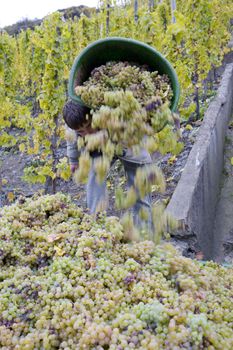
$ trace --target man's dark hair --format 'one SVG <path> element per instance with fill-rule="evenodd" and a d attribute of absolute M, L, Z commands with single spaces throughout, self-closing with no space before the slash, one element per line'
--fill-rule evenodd
<path fill-rule="evenodd" d="M 87 118 L 86 115 L 90 115 L 90 109 L 87 107 L 82 106 L 79 104 L 71 100 L 67 101 L 69 102 L 66 102 L 63 108 L 63 117 L 67 125 L 72 129 L 77 129 L 81 127 L 87 122 Z"/>

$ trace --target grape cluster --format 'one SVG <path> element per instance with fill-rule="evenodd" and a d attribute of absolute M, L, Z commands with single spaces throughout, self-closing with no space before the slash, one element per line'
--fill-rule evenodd
<path fill-rule="evenodd" d="M 151 241 L 127 242 L 122 224 L 116 217 L 107 217 L 100 213 L 95 219 L 82 209 L 77 207 L 63 194 L 27 199 L 21 198 L 18 202 L 0 209 L 0 349 L 7 350 L 63 349 L 70 350 L 125 350 L 134 349 L 173 350 L 186 349 L 231 350 L 233 346 L 233 272 L 212 262 L 202 265 L 198 262 L 182 257 L 169 243 L 157 246 Z"/>

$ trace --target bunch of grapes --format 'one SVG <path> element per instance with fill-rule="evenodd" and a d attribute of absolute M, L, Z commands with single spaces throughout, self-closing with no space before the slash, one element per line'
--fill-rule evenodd
<path fill-rule="evenodd" d="M 21 198 L 17 203 L 0 209 L 0 349 L 7 350 L 63 349 L 70 350 L 126 350 L 130 349 L 173 350 L 186 349 L 231 350 L 233 346 L 233 272 L 212 262 L 202 265 L 198 262 L 182 257 L 171 245 L 165 244 L 156 246 L 152 241 L 126 242 L 123 224 L 115 217 L 107 217 L 100 213 L 95 219 L 86 212 L 72 203 L 64 194 L 27 199 Z"/>

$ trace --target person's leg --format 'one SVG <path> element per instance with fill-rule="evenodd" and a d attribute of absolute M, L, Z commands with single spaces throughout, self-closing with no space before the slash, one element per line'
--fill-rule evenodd
<path fill-rule="evenodd" d="M 87 193 L 86 196 L 87 202 L 87 206 L 89 209 L 91 214 L 93 214 L 99 211 L 103 211 L 107 209 L 108 200 L 108 196 L 106 183 L 106 179 L 101 183 L 97 182 L 97 177 L 94 165 L 95 158 L 93 158 L 91 168 L 89 173 L 88 180 L 86 188 Z M 112 165 L 113 164 L 115 160 L 113 160 L 111 164 Z"/>
<path fill-rule="evenodd" d="M 139 193 L 136 187 L 134 182 L 137 170 L 141 167 L 146 165 L 141 165 L 137 163 L 129 162 L 122 160 L 124 167 L 126 175 L 128 188 L 133 187 L 135 190 L 137 194 L 137 200 L 135 204 L 132 208 L 132 212 L 134 221 L 134 224 L 138 227 L 142 229 L 144 228 L 150 232 L 151 234 L 153 233 L 152 212 L 152 202 L 151 193 L 148 193 L 144 198 L 140 198 Z M 140 213 L 141 211 L 145 212 L 148 219 L 144 220 L 143 220 Z"/>

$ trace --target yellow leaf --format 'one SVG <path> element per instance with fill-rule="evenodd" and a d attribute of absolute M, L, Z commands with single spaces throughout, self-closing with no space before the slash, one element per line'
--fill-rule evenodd
<path fill-rule="evenodd" d="M 15 196 L 13 192 L 8 192 L 7 197 L 8 201 L 11 202 L 14 200 Z"/>
<path fill-rule="evenodd" d="M 169 197 L 162 199 L 162 202 L 166 205 L 167 205 L 169 201 Z"/>
<path fill-rule="evenodd" d="M 70 78 L 69 77 L 70 70 L 68 66 L 65 66 L 64 69 L 64 78 L 66 79 Z"/>
<path fill-rule="evenodd" d="M 185 128 L 187 130 L 192 130 L 194 128 L 189 124 L 187 124 Z"/>
<path fill-rule="evenodd" d="M 174 180 L 174 177 L 170 177 L 166 179 L 166 182 L 170 182 L 170 181 Z"/>
<path fill-rule="evenodd" d="M 65 253 L 66 252 L 57 246 L 54 246 L 54 250 L 55 250 L 57 255 L 59 256 L 63 256 Z"/>
<path fill-rule="evenodd" d="M 225 47 L 224 49 L 223 47 L 223 53 L 226 54 L 230 52 L 230 48 Z"/>
<path fill-rule="evenodd" d="M 55 235 L 57 234 L 50 234 L 52 235 L 48 235 L 47 239 L 49 243 L 59 240 L 61 238 L 62 238 L 63 235 L 61 234 Z"/>
<path fill-rule="evenodd" d="M 19 145 L 19 148 L 20 152 L 24 152 L 25 150 L 25 143 L 24 145 L 23 143 Z"/>
<path fill-rule="evenodd" d="M 125 184 L 126 180 L 123 176 L 122 178 L 121 176 L 119 184 L 121 186 Z"/>
<path fill-rule="evenodd" d="M 168 159 L 168 163 L 171 164 L 173 164 L 177 159 L 178 158 L 174 155 L 172 156 Z"/>
<path fill-rule="evenodd" d="M 6 179 L 2 179 L 2 185 L 6 185 L 8 182 L 8 180 Z"/>
<path fill-rule="evenodd" d="M 233 156 L 231 159 L 231 164 L 233 167 Z"/>

